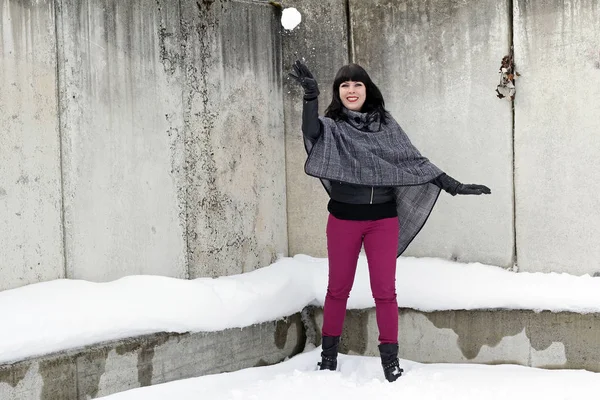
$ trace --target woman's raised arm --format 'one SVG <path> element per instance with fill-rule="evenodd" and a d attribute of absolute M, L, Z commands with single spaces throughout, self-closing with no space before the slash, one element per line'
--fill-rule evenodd
<path fill-rule="evenodd" d="M 318 100 L 319 90 L 316 80 L 306 65 L 302 61 L 298 60 L 293 64 L 293 72 L 288 75 L 298 82 L 304 88 L 302 123 L 302 129 L 304 136 L 314 143 L 319 138 L 322 133 L 322 127 L 321 122 L 318 117 Z"/>

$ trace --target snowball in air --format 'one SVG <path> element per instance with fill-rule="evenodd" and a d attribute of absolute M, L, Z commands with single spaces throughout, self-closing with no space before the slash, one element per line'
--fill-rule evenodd
<path fill-rule="evenodd" d="M 283 27 L 287 30 L 293 30 L 301 21 L 301 15 L 299 11 L 295 8 L 287 8 L 282 11 L 281 23 Z"/>

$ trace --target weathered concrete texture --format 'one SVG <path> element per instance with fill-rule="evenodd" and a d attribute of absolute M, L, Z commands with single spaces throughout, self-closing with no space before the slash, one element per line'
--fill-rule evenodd
<path fill-rule="evenodd" d="M 331 88 L 335 74 L 340 67 L 348 63 L 346 2 L 342 0 L 292 0 L 283 2 L 285 7 L 296 7 L 302 16 L 302 23 L 292 31 L 287 31 L 281 28 L 283 37 L 283 67 L 286 74 L 283 84 L 286 95 L 284 104 L 286 148 L 288 229 L 290 254 L 307 254 L 320 257 L 326 257 L 326 242 L 325 231 L 327 219 L 327 207 L 328 197 L 326 192 L 318 179 L 307 176 L 304 172 L 304 164 L 307 156 L 302 139 L 301 123 L 303 91 L 297 83 L 287 77 L 295 60 L 303 57 L 318 82 L 320 91 L 319 106 L 321 115 L 330 103 L 332 96 Z"/>
<path fill-rule="evenodd" d="M 427 313 L 406 309 L 399 309 L 399 337 L 400 357 L 420 362 L 476 363 L 493 364 L 510 363 L 542 368 L 585 369 L 600 373 L 600 314 L 584 314 L 502 310 L 443 311 Z M 342 353 L 378 356 L 378 331 L 374 309 L 362 310 L 348 310 L 341 346 Z M 314 312 L 315 323 L 319 330 L 322 326 L 322 310 L 317 308 Z"/>
<path fill-rule="evenodd" d="M 53 0 L 19 1 L 0 0 L 0 218 L 0 291 L 32 283 L 64 277 L 64 266 L 61 213 L 60 144 L 58 126 L 56 93 L 56 48 Z"/>
<path fill-rule="evenodd" d="M 67 268 L 68 277 L 97 281 L 110 280 L 129 274 L 155 274 L 186 278 L 184 155 L 181 70 L 179 55 L 180 34 L 178 4 L 162 0 L 109 1 L 75 0 L 60 0 L 58 17 L 60 118 L 62 135 Z"/>
<path fill-rule="evenodd" d="M 296 314 L 284 320 L 254 325 L 243 329 L 231 329 L 223 331 L 186 334 L 163 333 L 106 343 L 83 349 L 75 350 L 0 366 L 0 400 L 86 400 L 134 388 L 205 375 L 233 371 L 250 367 L 274 364 L 303 350 L 305 337 L 300 315 Z"/>
<path fill-rule="evenodd" d="M 518 79 L 515 114 L 515 157 L 518 263 L 521 271 L 566 272 L 573 274 L 595 273 L 600 271 L 600 248 L 597 244 L 600 233 L 600 199 L 597 193 L 600 189 L 597 172 L 600 168 L 598 153 L 600 146 L 600 100 L 600 6 L 593 0 L 570 2 L 555 0 L 530 1 L 516 0 L 515 5 L 514 32 L 516 69 L 522 76 Z"/>
<path fill-rule="evenodd" d="M 465 183 L 487 184 L 492 190 L 492 196 L 450 196 L 443 192 L 426 226 L 407 251 L 406 255 L 439 257 L 466 262 L 476 261 L 507 267 L 513 264 L 512 116 L 510 102 L 496 98 L 495 90 L 500 78 L 498 73 L 502 57 L 509 53 L 509 0 L 464 1 L 460 0 L 380 0 L 374 1 L 350 0 L 351 26 L 354 60 L 365 67 L 382 92 L 388 108 L 420 151 L 449 175 Z M 377 20 L 377 35 L 373 31 L 373 22 Z"/>
<path fill-rule="evenodd" d="M 182 2 L 182 25 L 185 73 L 184 112 L 186 139 L 186 161 L 188 176 L 188 213 L 187 230 L 189 249 L 190 277 L 217 276 L 246 272 L 272 263 L 279 254 L 287 254 L 285 171 L 281 76 L 281 44 L 276 30 L 278 22 L 274 8 L 267 4 L 221 0 L 223 1 Z"/>

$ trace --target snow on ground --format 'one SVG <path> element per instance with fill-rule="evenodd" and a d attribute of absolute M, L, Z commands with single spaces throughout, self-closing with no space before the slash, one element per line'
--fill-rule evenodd
<path fill-rule="evenodd" d="M 316 371 L 314 366 L 319 354 L 319 349 L 297 356 L 286 362 L 272 366 L 253 368 L 230 373 L 211 375 L 132 390 L 101 398 L 105 400 L 187 400 L 208 399 L 231 400 L 281 400 L 332 399 L 355 400 L 375 399 L 448 400 L 533 400 L 537 399 L 552 400 L 578 400 L 597 399 L 600 388 L 600 375 L 585 371 L 545 370 L 509 365 L 491 366 L 471 364 L 421 364 L 401 359 L 401 366 L 406 372 L 397 382 L 389 383 L 384 380 L 378 358 L 340 355 L 338 371 Z"/>
<path fill-rule="evenodd" d="M 132 276 L 106 283 L 97 283 L 65 279 L 30 285 L 21 288 L 0 292 L 0 363 L 100 342 L 156 332 L 214 331 L 245 326 L 278 319 L 298 312 L 308 304 L 323 305 L 327 282 L 327 260 L 300 255 L 292 258 L 283 258 L 270 266 L 249 273 L 226 277 L 185 280 L 155 276 Z M 461 264 L 438 259 L 398 258 L 397 289 L 399 306 L 425 311 L 460 309 L 521 309 L 581 312 L 600 312 L 600 278 L 563 274 L 513 273 L 500 268 L 478 264 Z M 348 304 L 349 308 L 369 308 L 375 306 L 370 291 L 366 258 L 361 255 L 355 283 Z"/>

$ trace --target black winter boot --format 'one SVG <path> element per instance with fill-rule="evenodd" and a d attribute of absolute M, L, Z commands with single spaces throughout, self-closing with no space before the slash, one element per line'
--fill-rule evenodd
<path fill-rule="evenodd" d="M 399 378 L 402 374 L 403 370 L 399 367 L 398 354 L 398 344 L 394 343 L 379 344 L 379 349 L 381 357 L 382 366 L 386 380 L 390 382 L 393 382 Z"/>
<path fill-rule="evenodd" d="M 337 361 L 338 349 L 340 337 L 338 336 L 323 336 L 322 339 L 322 354 L 321 352 L 322 360 L 318 364 L 320 370 L 328 370 L 335 371 L 337 367 Z"/>

